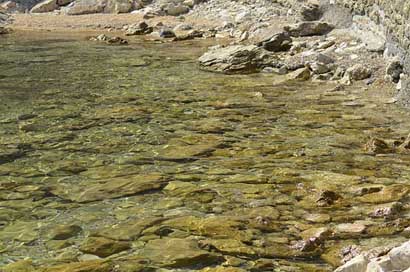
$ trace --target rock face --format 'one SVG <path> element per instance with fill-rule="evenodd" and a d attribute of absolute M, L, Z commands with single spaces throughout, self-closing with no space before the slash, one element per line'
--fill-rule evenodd
<path fill-rule="evenodd" d="M 229 74 L 242 73 L 252 73 L 262 69 L 270 56 L 268 52 L 254 45 L 242 46 L 242 44 L 213 49 L 207 52 L 200 57 L 199 60 L 200 67 L 205 70 Z"/>
<path fill-rule="evenodd" d="M 125 13 L 131 10 L 133 5 L 131 1 L 127 0 L 77 0 L 64 9 L 64 12 L 68 15 L 77 15 L 97 13 Z"/>

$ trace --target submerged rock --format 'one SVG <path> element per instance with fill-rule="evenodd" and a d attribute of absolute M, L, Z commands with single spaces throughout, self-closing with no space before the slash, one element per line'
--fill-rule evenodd
<path fill-rule="evenodd" d="M 88 237 L 82 244 L 80 248 L 81 252 L 92 254 L 101 257 L 107 257 L 114 254 L 131 248 L 131 244 L 128 242 L 111 240 L 103 237 Z"/>
<path fill-rule="evenodd" d="M 262 49 L 254 45 L 242 46 L 244 45 L 234 45 L 225 47 L 213 49 L 202 55 L 199 59 L 199 64 L 202 69 L 210 71 L 226 73 L 226 74 L 245 73 L 253 73 L 263 69 L 266 63 L 266 58 L 270 58 L 269 52 Z"/>
<path fill-rule="evenodd" d="M 224 258 L 218 255 L 199 248 L 199 245 L 197 240 L 190 238 L 185 239 L 175 238 L 164 238 L 162 239 L 157 239 L 149 241 L 145 246 L 140 253 L 140 256 L 147 258 L 163 267 L 170 268 L 179 268 L 190 267 L 197 264 L 208 265 L 218 264 L 225 260 Z"/>
<path fill-rule="evenodd" d="M 75 236 L 82 231 L 82 227 L 75 225 L 58 225 L 49 230 L 47 236 L 52 240 L 64 240 Z"/>
<path fill-rule="evenodd" d="M 86 261 L 69 263 L 65 264 L 58 265 L 46 268 L 42 268 L 37 272 L 112 272 L 113 270 L 113 266 L 110 262 L 101 260 L 92 260 L 90 261 Z"/>
<path fill-rule="evenodd" d="M 81 203 L 122 197 L 136 194 L 151 190 L 158 189 L 165 185 L 165 180 L 162 175 L 153 173 L 153 174 L 138 175 L 112 178 L 107 180 L 97 180 L 93 182 L 89 181 L 81 185 L 76 183 L 76 187 L 68 183 L 66 184 L 63 183 L 55 185 L 51 190 L 52 193 L 62 198 Z"/>
<path fill-rule="evenodd" d="M 98 35 L 100 36 L 90 38 L 91 41 L 99 41 L 104 42 L 108 44 L 113 44 L 124 45 L 128 44 L 128 41 L 120 37 L 115 36 L 113 37 L 108 36 L 104 34 Z"/>

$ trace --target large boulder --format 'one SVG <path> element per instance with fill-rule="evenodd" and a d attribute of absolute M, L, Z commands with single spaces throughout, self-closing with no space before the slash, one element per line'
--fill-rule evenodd
<path fill-rule="evenodd" d="M 32 13 L 40 13 L 51 12 L 55 10 L 61 8 L 59 7 L 64 6 L 69 4 L 74 0 L 44 0 L 33 7 L 30 11 Z"/>
<path fill-rule="evenodd" d="M 280 32 L 272 35 L 266 39 L 263 40 L 257 43 L 257 46 L 263 47 L 265 50 L 275 52 L 286 51 L 290 49 L 292 44 L 292 40 L 287 32 Z"/>
<path fill-rule="evenodd" d="M 97 13 L 124 13 L 128 12 L 132 9 L 133 5 L 130 0 L 77 0 L 71 4 L 64 10 L 67 15 L 77 15 Z"/>
<path fill-rule="evenodd" d="M 199 64 L 202 69 L 215 72 L 219 72 L 227 74 L 245 73 L 254 73 L 264 68 L 268 62 L 273 61 L 273 56 L 267 51 L 254 45 L 233 45 L 231 46 L 214 48 L 202 55 L 199 59 Z"/>
<path fill-rule="evenodd" d="M 163 8 L 166 14 L 172 16 L 177 16 L 188 13 L 190 9 L 189 6 L 188 6 L 184 4 L 178 4 L 170 3 Z"/>
<path fill-rule="evenodd" d="M 40 13 L 49 12 L 53 11 L 59 7 L 57 3 L 57 0 L 46 0 L 44 1 L 43 1 L 34 6 L 30 11 L 32 13 Z"/>
<path fill-rule="evenodd" d="M 298 37 L 313 36 L 324 35 L 328 33 L 334 29 L 334 26 L 329 24 L 325 22 L 311 21 L 313 22 L 303 22 L 289 26 L 286 26 L 284 29 L 291 35 L 289 36 Z"/>

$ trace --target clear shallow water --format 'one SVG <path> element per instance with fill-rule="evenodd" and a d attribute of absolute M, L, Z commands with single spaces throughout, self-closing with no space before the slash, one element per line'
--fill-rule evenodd
<path fill-rule="evenodd" d="M 199 71 L 195 59 L 206 50 L 206 45 L 137 43 L 119 47 L 72 39 L 56 39 L 50 34 L 39 39 L 9 36 L 0 40 L 0 221 L 0 263 L 4 265 L 29 257 L 33 262 L 20 265 L 59 271 L 80 261 L 92 262 L 101 271 L 145 271 L 158 269 L 180 271 L 329 271 L 340 263 L 343 253 L 396 244 L 406 240 L 410 224 L 408 202 L 409 154 L 369 155 L 362 148 L 370 135 L 393 140 L 406 136 L 409 130 L 408 114 L 394 106 L 382 104 L 361 88 L 335 89 L 333 85 L 320 83 L 280 83 L 271 75 L 227 76 Z M 390 216 L 374 216 L 386 207 L 395 210 Z M 321 233 L 320 239 L 307 242 L 317 231 Z"/>

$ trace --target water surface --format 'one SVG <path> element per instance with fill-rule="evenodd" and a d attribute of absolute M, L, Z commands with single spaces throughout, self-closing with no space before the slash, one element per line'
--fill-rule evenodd
<path fill-rule="evenodd" d="M 373 155 L 365 153 L 363 146 L 369 136 L 394 139 L 406 136 L 409 130 L 408 113 L 392 105 L 384 104 L 362 87 L 335 88 L 334 84 L 278 82 L 278 78 L 270 74 L 228 76 L 199 71 L 195 60 L 207 47 L 199 42 L 175 44 L 135 41 L 129 46 L 109 46 L 80 39 L 42 34 L 41 38 L 29 35 L 1 37 L 0 46 L 0 264 L 4 265 L 29 257 L 35 267 L 44 268 L 102 257 L 118 271 L 144 271 L 160 269 L 179 271 L 329 271 L 355 251 L 401 243 L 409 234 L 408 184 L 410 155 L 402 154 Z M 387 207 L 395 211 L 385 216 L 374 212 Z M 318 231 L 323 233 L 319 240 L 309 241 Z"/>

